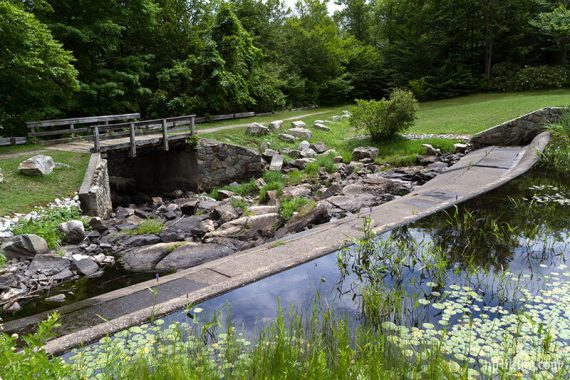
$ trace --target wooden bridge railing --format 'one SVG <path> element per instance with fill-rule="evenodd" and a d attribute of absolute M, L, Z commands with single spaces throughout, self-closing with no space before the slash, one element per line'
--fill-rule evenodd
<path fill-rule="evenodd" d="M 159 119 L 124 123 L 97 125 L 90 127 L 93 131 L 94 141 L 94 152 L 101 152 L 101 133 L 118 130 L 122 132 L 128 129 L 129 141 L 129 157 L 136 157 L 136 136 L 137 130 L 145 134 L 161 131 L 163 140 L 163 147 L 165 151 L 169 150 L 168 132 L 169 128 L 184 126 L 189 126 L 189 135 L 195 135 L 195 115 L 182 116 Z M 125 135 L 125 133 L 119 133 L 119 135 Z"/>
<path fill-rule="evenodd" d="M 140 118 L 140 113 L 131 113 L 129 114 L 107 115 L 60 119 L 46 120 L 26 122 L 27 127 L 29 131 L 28 135 L 32 138 L 41 137 L 52 136 L 71 135 L 72 139 L 78 133 L 91 132 L 89 125 L 96 124 L 108 124 L 110 122 L 136 120 Z M 55 127 L 67 127 L 64 129 L 52 129 Z M 80 125 L 85 127 L 76 128 L 79 124 Z"/>

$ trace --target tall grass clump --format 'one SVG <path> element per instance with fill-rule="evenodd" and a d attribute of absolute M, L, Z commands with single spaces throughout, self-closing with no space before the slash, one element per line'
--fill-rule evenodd
<path fill-rule="evenodd" d="M 279 208 L 279 212 L 285 221 L 289 220 L 296 212 L 301 212 L 304 210 L 309 211 L 316 206 L 316 202 L 310 199 L 300 197 L 284 199 L 281 203 Z"/>
<path fill-rule="evenodd" d="M 227 185 L 227 186 L 213 188 L 209 195 L 214 199 L 218 199 L 218 190 L 225 190 L 230 191 L 241 196 L 256 195 L 259 190 L 256 183 L 254 179 L 251 179 L 250 181 L 242 183 L 238 185 L 234 186 Z"/>
<path fill-rule="evenodd" d="M 129 236 L 130 235 L 156 234 L 159 234 L 164 228 L 164 221 L 157 219 L 146 219 L 134 229 L 128 231 Z"/>
<path fill-rule="evenodd" d="M 41 211 L 37 220 L 20 221 L 13 229 L 12 231 L 14 235 L 27 234 L 35 234 L 45 239 L 48 244 L 49 248 L 53 249 L 60 245 L 63 238 L 63 234 L 58 228 L 59 224 L 72 220 L 80 220 L 82 219 L 80 211 L 77 207 L 72 207 L 68 208 L 48 208 Z"/>
<path fill-rule="evenodd" d="M 569 173 L 570 171 L 570 107 L 558 124 L 551 125 L 549 129 L 551 132 L 551 140 L 545 149 L 541 156 L 540 165 L 547 168 L 555 170 L 562 173 Z"/>

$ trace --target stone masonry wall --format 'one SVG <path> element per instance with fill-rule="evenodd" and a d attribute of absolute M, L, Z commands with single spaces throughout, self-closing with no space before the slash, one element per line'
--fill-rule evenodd
<path fill-rule="evenodd" d="M 201 190 L 207 190 L 220 185 L 227 184 L 234 181 L 246 180 L 263 173 L 262 159 L 260 155 L 253 150 L 212 140 L 204 139 L 200 139 L 196 148 L 196 155 L 198 171 L 198 185 Z"/>
<path fill-rule="evenodd" d="M 90 160 L 83 183 L 79 192 L 79 196 L 82 212 L 87 215 L 93 216 L 106 217 L 112 212 L 111 194 L 109 184 L 109 178 L 108 173 L 107 160 L 101 158 L 100 154 L 93 154 Z"/>
<path fill-rule="evenodd" d="M 568 112 L 568 109 L 560 107 L 550 107 L 538 110 L 501 124 L 474 135 L 471 140 L 472 144 L 477 147 L 493 145 L 506 146 L 516 146 L 525 145 L 531 142 L 533 138 L 545 129 L 545 125 L 558 122 L 564 113 Z"/>

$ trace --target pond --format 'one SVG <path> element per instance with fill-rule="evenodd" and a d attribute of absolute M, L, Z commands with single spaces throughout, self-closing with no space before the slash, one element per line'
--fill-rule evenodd
<path fill-rule="evenodd" d="M 505 352 L 509 350 L 509 366 L 527 374 L 540 369 L 556 371 L 570 362 L 570 270 L 565 263 L 570 256 L 568 235 L 570 230 L 570 180 L 536 169 L 502 187 L 459 206 L 375 238 L 364 239 L 349 249 L 337 252 L 169 315 L 158 322 L 164 327 L 177 323 L 193 325 L 198 315 L 201 321 L 218 320 L 223 327 L 229 321 L 249 340 L 254 341 L 264 326 L 276 319 L 282 309 L 294 308 L 298 314 L 309 314 L 315 306 L 332 309 L 336 315 L 346 319 L 353 328 L 365 323 L 380 325 L 389 341 L 411 356 L 430 342 L 441 344 L 443 352 L 460 366 L 468 365 L 476 373 L 492 376 L 499 374 Z M 129 341 L 138 334 L 145 334 L 151 325 L 147 324 L 119 334 L 115 339 Z M 95 355 L 103 349 L 94 344 L 86 349 Z M 541 360 L 529 360 L 538 350 L 544 355 Z M 74 351 L 64 356 L 68 359 L 74 355 Z"/>

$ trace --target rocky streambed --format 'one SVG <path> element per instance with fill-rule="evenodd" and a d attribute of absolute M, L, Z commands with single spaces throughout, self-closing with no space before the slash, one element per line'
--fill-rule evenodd
<path fill-rule="evenodd" d="M 5 313 L 17 313 L 28 299 L 42 295 L 59 284 L 82 277 L 102 276 L 105 266 L 118 265 L 131 272 L 168 272 L 191 267 L 281 238 L 331 220 L 343 218 L 362 209 L 376 206 L 404 195 L 433 178 L 440 172 L 460 159 L 464 154 L 465 146 L 459 147 L 463 152 L 442 154 L 428 145 L 427 155 L 418 157 L 418 166 L 393 168 L 375 163 L 374 159 L 378 153 L 377 148 L 361 147 L 354 150 L 351 163 L 344 163 L 322 144 L 309 144 L 303 140 L 298 149 L 280 153 L 267 148 L 262 155 L 267 170 L 279 171 L 287 179 L 322 155 L 331 157 L 335 169 L 319 168 L 316 176 L 311 176 L 278 190 L 267 190 L 264 195 L 239 195 L 231 189 L 238 189 L 241 184 L 234 183 L 216 192 L 216 199 L 204 193 L 197 194 L 180 190 L 154 197 L 146 196 L 122 197 L 123 205 L 116 208 L 109 219 L 94 218 L 62 222 L 58 227 L 63 243 L 55 249 L 49 249 L 45 240 L 37 235 L 29 234 L 5 237 L 2 248 L 8 261 L 0 272 L 0 303 Z M 309 201 L 288 213 L 283 210 L 284 201 L 303 198 Z M 260 189 L 268 189 L 264 178 L 257 178 L 254 185 Z M 51 295 L 53 303 L 65 301 L 65 294 Z M 282 159 L 285 154 L 295 159 L 288 162 Z"/>

